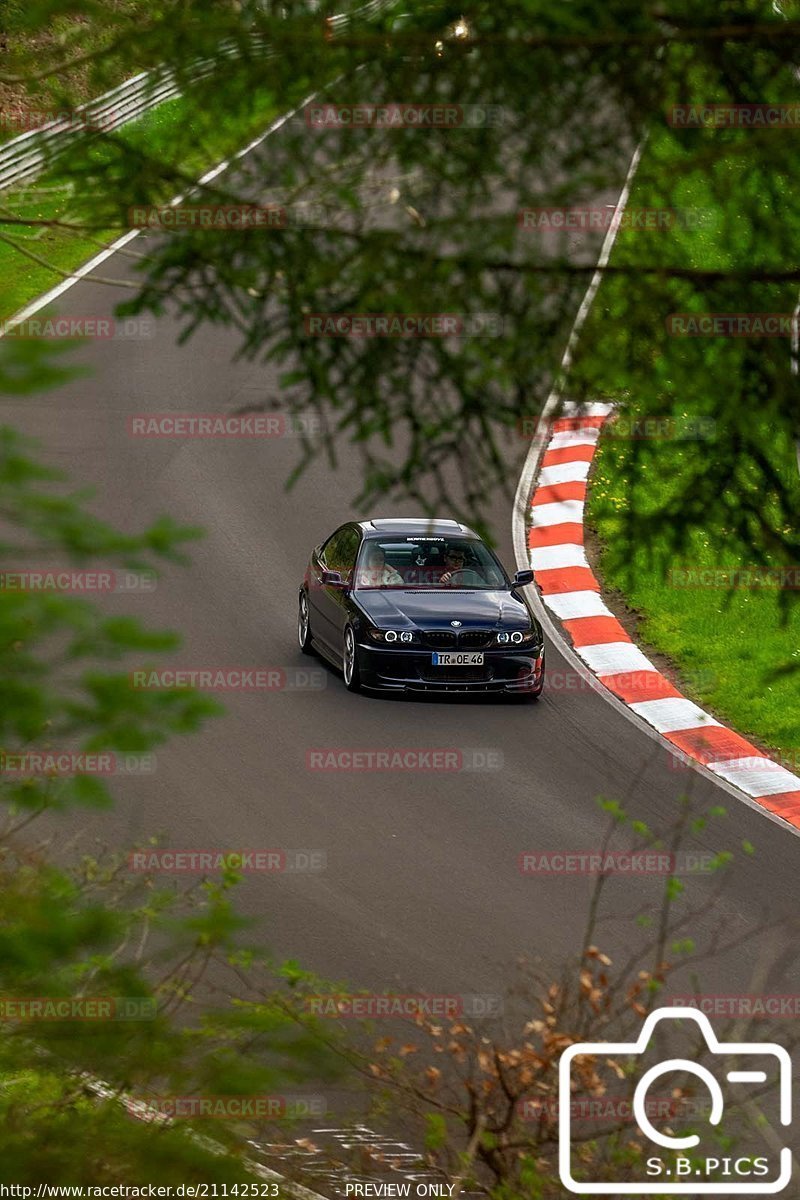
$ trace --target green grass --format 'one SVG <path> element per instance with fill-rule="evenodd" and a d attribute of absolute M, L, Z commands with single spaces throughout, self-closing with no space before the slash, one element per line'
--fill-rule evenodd
<path fill-rule="evenodd" d="M 601 541 L 600 574 L 605 587 L 619 593 L 641 616 L 636 639 L 669 657 L 686 679 L 697 681 L 686 692 L 742 733 L 791 756 L 794 767 L 800 767 L 800 740 L 797 717 L 800 658 L 800 604 L 782 612 L 776 591 L 764 587 L 731 591 L 727 587 L 679 586 L 686 578 L 679 568 L 743 568 L 753 561 L 724 528 L 709 528 L 691 535 L 685 551 L 676 559 L 666 536 L 630 550 L 624 522 L 632 506 L 643 512 L 670 499 L 681 456 L 695 452 L 688 444 L 665 441 L 639 462 L 643 470 L 632 466 L 636 448 L 631 442 L 601 437 L 589 494 L 588 519 Z M 793 449 L 784 438 L 774 453 L 796 477 Z"/>
<path fill-rule="evenodd" d="M 174 146 L 178 146 L 177 164 L 194 178 L 243 145 L 267 126 L 277 110 L 273 98 L 267 94 L 255 98 L 245 112 L 224 114 L 221 118 L 199 120 L 182 97 L 165 103 L 120 130 L 118 135 L 130 148 L 174 162 Z M 29 226 L 9 234 L 0 233 L 0 319 L 5 321 L 126 231 L 122 226 L 90 231 Z M 0 214 L 34 220 L 81 221 L 85 210 L 75 186 L 57 164 L 24 188 L 0 193 Z M 160 195 L 151 197 L 154 202 L 167 202 L 177 188 L 165 188 Z M 46 262 L 39 264 L 22 252 L 25 248 Z M 102 143 L 97 139 L 98 155 L 103 156 Z"/>
<path fill-rule="evenodd" d="M 687 479 L 700 478 L 715 454 L 714 434 L 696 441 L 621 439 L 609 431 L 600 438 L 587 504 L 587 520 L 600 542 L 599 572 L 605 589 L 638 613 L 636 638 L 645 648 L 668 656 L 685 682 L 685 692 L 740 732 L 772 750 L 788 754 L 787 765 L 800 766 L 800 606 L 774 588 L 677 587 L 676 568 L 748 568 L 756 558 L 778 567 L 781 562 L 765 544 L 749 550 L 734 519 L 706 519 L 700 492 L 687 498 L 696 500 L 701 525 L 688 533 L 679 551 L 669 516 L 653 523 L 646 538 L 632 536 L 633 522 L 662 510 L 675 512 Z M 677 227 L 662 235 L 620 230 L 611 263 L 642 261 L 642 239 L 648 237 L 647 258 L 691 267 L 726 268 L 759 261 L 781 267 L 792 260 L 785 248 L 800 233 L 788 176 L 776 169 L 767 186 L 759 171 L 734 154 L 717 164 L 688 167 L 670 133 L 654 134 L 647 148 L 628 205 L 667 206 L 701 211 L 702 221 L 694 228 Z M 648 297 L 649 311 L 637 326 L 622 298 L 625 280 L 606 279 L 584 332 L 609 344 L 604 379 L 624 380 L 623 387 L 604 393 L 624 406 L 625 420 L 659 411 L 677 419 L 714 421 L 714 380 L 735 379 L 742 346 L 725 339 L 704 345 L 705 360 L 689 359 L 695 348 L 682 346 L 673 353 L 663 337 L 663 318 L 678 291 Z M 753 439 L 795 498 L 794 511 L 800 510 L 800 483 L 791 429 L 778 424 L 763 400 L 750 397 L 743 418 Z M 772 240 L 758 235 L 772 225 L 784 199 L 783 229 Z M 742 496 L 731 487 L 724 492 L 734 518 Z M 791 311 L 796 298 L 788 297 L 770 311 Z M 773 512 L 770 497 L 763 498 L 764 512 Z M 789 356 L 788 341 L 774 351 Z"/>

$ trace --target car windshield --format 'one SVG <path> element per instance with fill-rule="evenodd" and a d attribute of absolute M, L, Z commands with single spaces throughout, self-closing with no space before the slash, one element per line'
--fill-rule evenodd
<path fill-rule="evenodd" d="M 393 589 L 436 590 L 448 588 L 459 588 L 473 590 L 494 590 L 508 586 L 508 580 L 495 555 L 477 538 L 395 537 L 385 539 L 368 539 L 364 544 L 356 567 L 355 582 L 356 589 Z"/>

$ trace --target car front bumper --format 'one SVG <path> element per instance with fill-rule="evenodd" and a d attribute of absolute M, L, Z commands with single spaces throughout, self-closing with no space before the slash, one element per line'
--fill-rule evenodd
<path fill-rule="evenodd" d="M 391 649 L 360 643 L 358 649 L 362 686 L 371 690 L 469 694 L 500 693 L 523 695 L 541 692 L 544 678 L 544 650 L 512 653 L 505 649 L 489 649 L 484 651 L 484 665 L 471 667 L 441 667 L 433 665 L 433 651 L 423 648 Z"/>

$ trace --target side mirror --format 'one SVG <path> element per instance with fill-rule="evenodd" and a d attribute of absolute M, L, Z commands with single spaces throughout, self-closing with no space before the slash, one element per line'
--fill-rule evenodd
<path fill-rule="evenodd" d="M 321 585 L 342 590 L 348 586 L 346 582 L 342 577 L 340 573 L 336 571 L 324 570 L 321 577 Z"/>
<path fill-rule="evenodd" d="M 524 569 L 516 572 L 515 576 L 512 583 L 512 589 L 529 585 L 533 583 L 534 579 L 534 572 L 530 569 Z"/>

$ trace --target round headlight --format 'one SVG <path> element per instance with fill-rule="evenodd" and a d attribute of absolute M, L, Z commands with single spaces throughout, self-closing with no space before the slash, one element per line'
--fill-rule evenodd
<path fill-rule="evenodd" d="M 497 634 L 497 642 L 500 644 L 504 644 L 508 643 L 509 639 L 509 634 L 506 632 L 501 632 Z"/>
<path fill-rule="evenodd" d="M 401 642 L 408 643 L 413 640 L 413 635 L 410 631 L 405 631 L 400 634 L 400 638 Z"/>
<path fill-rule="evenodd" d="M 397 632 L 393 630 L 386 631 L 384 636 L 387 643 L 392 643 L 396 641 L 398 636 Z"/>
<path fill-rule="evenodd" d="M 522 643 L 524 638 L 524 634 L 520 631 L 516 631 L 511 634 L 511 639 L 512 643 L 518 644 Z"/>

